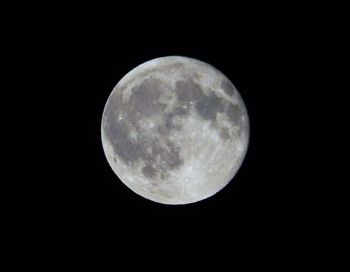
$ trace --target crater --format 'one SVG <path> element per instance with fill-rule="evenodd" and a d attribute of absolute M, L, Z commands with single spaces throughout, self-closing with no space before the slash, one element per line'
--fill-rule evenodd
<path fill-rule="evenodd" d="M 233 96 L 235 92 L 235 88 L 233 84 L 227 79 L 223 79 L 222 84 L 221 82 L 221 86 L 225 93 L 230 96 Z"/>

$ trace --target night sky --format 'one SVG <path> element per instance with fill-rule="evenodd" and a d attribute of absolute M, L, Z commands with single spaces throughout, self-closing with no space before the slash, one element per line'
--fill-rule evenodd
<path fill-rule="evenodd" d="M 26 48 L 17 43 L 14 47 L 21 59 L 21 68 L 29 78 L 20 103 L 31 109 L 18 119 L 24 124 L 28 151 L 22 152 L 27 160 L 28 170 L 21 172 L 34 176 L 24 186 L 25 204 L 16 204 L 24 218 L 22 222 L 31 222 L 33 229 L 41 231 L 56 241 L 83 248 L 91 243 L 124 249 L 130 245 L 130 253 L 139 250 L 169 250 L 169 246 L 180 247 L 182 252 L 191 252 L 192 248 L 214 251 L 240 243 L 245 247 L 263 251 L 269 244 L 277 249 L 300 240 L 300 234 L 312 230 L 307 223 L 314 215 L 308 182 L 313 179 L 309 154 L 316 140 L 306 132 L 317 118 L 309 113 L 312 85 L 309 80 L 312 76 L 309 68 L 317 49 L 309 42 L 311 27 L 301 23 L 308 15 L 293 12 L 284 6 L 276 13 L 267 6 L 246 9 L 244 13 L 222 6 L 206 6 L 207 11 L 181 9 L 171 12 L 175 8 L 170 5 L 161 11 L 146 12 L 139 6 L 139 14 L 127 13 L 128 9 L 114 9 L 108 14 L 92 6 L 55 9 L 32 18 L 30 22 L 19 27 L 22 41 L 26 41 Z M 136 194 L 119 181 L 106 160 L 101 143 L 101 118 L 106 101 L 113 88 L 123 76 L 135 67 L 150 59 L 173 55 L 186 56 L 204 61 L 219 69 L 233 82 L 245 102 L 250 120 L 250 142 L 246 157 L 236 176 L 222 191 L 207 199 L 193 204 L 176 206 L 157 204 Z"/>

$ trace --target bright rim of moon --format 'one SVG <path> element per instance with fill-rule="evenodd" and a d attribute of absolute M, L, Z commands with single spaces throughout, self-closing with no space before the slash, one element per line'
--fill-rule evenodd
<path fill-rule="evenodd" d="M 124 76 L 112 91 L 105 106 L 101 123 L 102 143 L 106 157 L 112 169 L 124 184 L 136 193 L 147 199 L 164 204 L 188 204 L 208 198 L 218 192 L 230 182 L 240 167 L 247 151 L 249 139 L 249 120 L 245 105 L 238 91 L 227 77 L 211 65 L 195 59 L 184 57 L 172 56 L 157 58 L 143 63 Z"/>

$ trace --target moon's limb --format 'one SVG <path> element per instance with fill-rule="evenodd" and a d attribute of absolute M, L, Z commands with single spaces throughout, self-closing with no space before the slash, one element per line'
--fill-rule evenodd
<path fill-rule="evenodd" d="M 129 72 L 116 86 L 109 97 L 104 110 L 101 128 L 103 146 L 107 159 L 113 170 L 118 176 L 131 190 L 148 199 L 165 204 L 185 204 L 195 202 L 211 196 L 227 185 L 237 172 L 245 156 L 249 140 L 249 120 L 245 105 L 237 90 L 227 77 L 210 65 L 200 61 L 183 57 L 163 57 L 146 62 Z"/>

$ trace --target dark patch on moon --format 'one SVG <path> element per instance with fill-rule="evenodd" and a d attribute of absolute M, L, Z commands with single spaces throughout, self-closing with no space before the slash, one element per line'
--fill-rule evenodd
<path fill-rule="evenodd" d="M 131 108 L 127 110 L 134 110 L 146 116 L 151 116 L 151 115 L 162 111 L 167 105 L 160 103 L 158 99 L 161 93 L 162 86 L 162 82 L 158 79 L 146 79 L 140 83 L 141 84 L 132 88 L 131 93 L 129 100 L 129 105 L 127 105 Z"/>
<path fill-rule="evenodd" d="M 161 154 L 161 158 L 164 162 L 166 167 L 171 170 L 176 168 L 182 165 L 183 161 L 180 156 L 180 148 L 177 146 L 172 142 L 168 140 L 167 142 L 168 152 L 163 152 L 165 153 Z"/>
<path fill-rule="evenodd" d="M 162 123 L 159 127 L 158 130 L 160 134 L 165 135 L 169 135 L 172 130 L 175 129 L 175 125 L 173 123 L 173 119 L 174 115 L 171 113 L 166 113 L 162 115 L 163 119 Z"/>
<path fill-rule="evenodd" d="M 159 133 L 162 135 L 169 135 L 170 132 L 164 124 L 163 124 L 159 126 L 158 129 Z"/>
<path fill-rule="evenodd" d="M 191 80 L 188 80 L 184 81 L 177 81 L 176 83 L 175 92 L 177 96 L 177 97 L 180 101 L 184 101 L 189 102 L 198 100 L 201 97 L 203 93 L 201 89 L 198 84 L 197 84 Z"/>
<path fill-rule="evenodd" d="M 146 165 L 146 166 L 142 168 L 142 172 L 144 176 L 150 178 L 154 178 L 157 174 L 156 168 L 155 170 L 151 165 Z"/>
<path fill-rule="evenodd" d="M 122 98 L 119 92 L 111 97 L 111 101 L 107 106 L 104 118 L 104 129 L 106 138 L 108 139 L 112 146 L 114 153 L 118 155 L 125 164 L 132 166 L 138 161 L 142 161 L 146 164 L 142 169 L 142 173 L 145 177 L 152 178 L 159 176 L 163 178 L 168 176 L 167 171 L 179 167 L 184 163 L 180 155 L 180 148 L 169 140 L 165 137 L 167 140 L 165 145 L 161 144 L 159 140 L 150 134 L 144 133 L 145 131 L 137 125 L 140 118 L 151 118 L 155 114 L 161 114 L 165 107 L 165 104 L 159 103 L 159 99 L 161 91 L 161 84 L 159 80 L 151 79 L 146 79 L 138 86 L 133 88 L 128 102 L 122 104 Z M 178 115 L 181 116 L 188 112 L 185 108 L 180 107 L 175 109 L 173 113 L 163 114 L 164 120 L 164 131 L 169 132 L 179 127 L 173 123 L 173 118 Z M 130 137 L 131 128 L 136 129 L 137 136 L 136 140 Z M 123 119 L 117 118 L 123 114 Z"/>
<path fill-rule="evenodd" d="M 112 143 L 113 150 L 125 164 L 132 165 L 139 160 L 143 161 L 147 166 L 142 172 L 147 177 L 154 177 L 158 172 L 160 168 L 156 166 L 160 164 L 170 171 L 182 165 L 183 161 L 180 156 L 180 148 L 170 141 L 167 141 L 166 147 L 164 147 L 154 139 L 151 139 L 149 135 L 137 140 L 130 139 L 128 125 L 123 120 L 118 122 L 112 123 L 107 125 L 105 130 L 107 139 Z M 157 158 L 159 158 L 161 162 L 156 162 Z"/>
<path fill-rule="evenodd" d="M 223 112 L 223 108 L 224 106 L 221 99 L 219 98 L 214 94 L 210 94 L 209 96 L 205 95 L 204 94 L 196 104 L 195 107 L 200 117 L 204 119 L 204 120 L 208 120 L 215 121 L 217 116 L 218 111 L 219 112 Z"/>
<path fill-rule="evenodd" d="M 175 108 L 174 109 L 172 113 L 175 115 L 173 116 L 182 116 L 186 115 L 189 111 L 189 108 L 184 106 L 181 107 L 179 106 Z"/>
<path fill-rule="evenodd" d="M 136 149 L 137 147 L 140 151 L 140 156 L 139 156 L 141 160 L 148 164 L 151 164 L 155 162 L 155 158 L 152 154 L 152 150 L 157 143 L 152 139 L 148 136 L 144 136 L 146 137 L 143 137 L 136 142 L 135 143 Z"/>
<path fill-rule="evenodd" d="M 226 113 L 228 117 L 233 125 L 240 125 L 241 122 L 242 112 L 239 106 L 237 105 L 232 104 L 228 104 L 228 106 L 226 110 Z"/>
<path fill-rule="evenodd" d="M 174 123 L 174 119 L 176 116 L 180 116 L 182 117 L 188 114 L 189 112 L 189 108 L 185 106 L 177 106 L 179 107 L 175 107 L 172 112 L 168 113 L 164 113 L 162 116 L 163 120 L 161 125 L 159 126 L 158 130 L 160 134 L 165 135 L 169 135 L 171 131 L 176 130 L 180 130 L 181 128 L 182 127 L 178 124 L 176 124 Z"/>
<path fill-rule="evenodd" d="M 166 129 L 170 132 L 174 127 L 173 120 L 173 116 L 174 118 L 173 114 L 169 113 L 170 114 L 164 114 L 164 125 L 165 129 Z"/>
<path fill-rule="evenodd" d="M 195 108 L 199 116 L 203 119 L 208 121 L 215 122 L 217 118 L 217 114 L 225 112 L 225 113 L 232 124 L 239 127 L 238 132 L 240 134 L 242 123 L 241 125 L 242 119 L 242 111 L 239 105 L 235 105 L 228 102 L 216 96 L 215 93 L 210 93 L 212 94 L 202 96 L 199 101 L 196 101 Z M 230 134 L 227 128 L 223 128 L 219 130 L 220 137 L 224 140 L 230 139 Z"/>
<path fill-rule="evenodd" d="M 224 79 L 221 84 L 222 89 L 224 90 L 227 95 L 232 96 L 234 95 L 235 89 L 234 85 L 227 79 Z"/>
<path fill-rule="evenodd" d="M 138 160 L 139 156 L 139 151 L 133 142 L 129 137 L 129 129 L 127 125 L 124 121 L 112 121 L 107 123 L 105 128 L 106 136 L 112 145 L 114 152 L 119 155 L 124 162 L 128 164 L 132 163 Z M 111 118 L 107 118 L 107 120 L 109 119 Z"/>
<path fill-rule="evenodd" d="M 221 128 L 220 131 L 220 137 L 225 140 L 229 139 L 230 138 L 230 134 L 228 129 L 226 128 Z"/>
<path fill-rule="evenodd" d="M 147 152 L 147 156 L 152 156 L 154 160 L 150 163 L 146 160 L 146 165 L 142 170 L 143 175 L 146 177 L 152 178 L 159 175 L 163 178 L 168 176 L 167 170 L 172 170 L 182 165 L 183 161 L 180 156 L 180 148 L 170 141 L 167 141 L 167 149 L 154 141 L 151 146 L 151 149 L 146 148 L 142 150 L 150 150 L 152 152 Z M 155 159 L 159 157 L 160 162 L 156 162 Z M 145 161 L 144 156 L 141 157 Z"/>
<path fill-rule="evenodd" d="M 166 151 L 163 147 L 158 144 L 158 142 L 154 142 L 154 144 L 152 146 L 151 153 L 153 157 L 154 155 L 154 158 L 158 157 L 160 154 Z"/>

